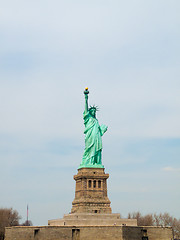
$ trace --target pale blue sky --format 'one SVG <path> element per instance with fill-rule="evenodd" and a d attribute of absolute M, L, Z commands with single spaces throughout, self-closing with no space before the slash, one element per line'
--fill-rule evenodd
<path fill-rule="evenodd" d="M 0 207 L 12 207 L 18 210 L 24 222 L 26 218 L 26 205 L 29 204 L 29 217 L 35 225 L 47 225 L 48 220 L 62 217 L 64 213 L 70 212 L 75 189 L 75 183 L 72 176 L 76 173 L 83 153 L 84 143 L 82 112 L 84 107 L 83 89 L 88 86 L 90 90 L 89 103 L 98 105 L 100 110 L 97 115 L 99 122 L 109 126 L 108 132 L 103 136 L 103 160 L 106 170 L 110 175 L 108 183 L 108 192 L 113 212 L 120 212 L 125 218 L 130 211 L 140 211 L 144 214 L 154 212 L 167 212 L 180 219 L 179 201 L 180 197 L 180 61 L 180 0 L 134 0 L 124 1 L 118 0 L 110 1 L 104 0 L 80 1 L 61 0 L 41 1 L 6 0 L 1 3 L 0 10 L 0 159 L 0 196 Z"/>

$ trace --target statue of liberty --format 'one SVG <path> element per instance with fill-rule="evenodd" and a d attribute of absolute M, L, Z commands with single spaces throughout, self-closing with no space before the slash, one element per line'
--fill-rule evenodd
<path fill-rule="evenodd" d="M 88 107 L 88 96 L 89 92 L 87 87 L 84 92 L 85 98 L 85 109 L 83 115 L 84 122 L 85 128 L 84 132 L 85 136 L 85 147 L 83 156 L 82 161 L 79 167 L 80 168 L 86 167 L 97 168 L 105 168 L 102 164 L 102 155 L 101 157 L 102 151 L 102 138 L 103 134 L 107 131 L 107 126 L 103 125 L 100 126 L 98 121 L 96 118 L 96 111 L 98 110 L 96 106 L 92 106 Z"/>

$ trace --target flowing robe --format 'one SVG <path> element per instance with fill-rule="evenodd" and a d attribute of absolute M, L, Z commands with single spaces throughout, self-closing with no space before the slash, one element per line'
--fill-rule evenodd
<path fill-rule="evenodd" d="M 88 110 L 86 114 L 84 111 L 83 115 L 85 128 L 84 132 L 85 136 L 85 146 L 82 163 L 83 165 L 94 164 L 102 164 L 101 158 L 102 144 L 102 137 L 103 133 L 107 130 L 107 127 L 104 125 L 103 124 L 101 128 L 100 126 L 97 119 L 90 114 Z"/>

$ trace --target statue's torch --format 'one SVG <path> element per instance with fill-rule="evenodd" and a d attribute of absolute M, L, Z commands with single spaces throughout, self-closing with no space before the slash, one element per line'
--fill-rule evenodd
<path fill-rule="evenodd" d="M 86 87 L 84 93 L 86 95 L 88 95 L 89 94 L 88 87 Z"/>

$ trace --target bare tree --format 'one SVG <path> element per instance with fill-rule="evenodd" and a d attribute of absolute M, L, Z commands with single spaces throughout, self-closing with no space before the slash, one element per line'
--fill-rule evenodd
<path fill-rule="evenodd" d="M 19 215 L 17 211 L 12 209 L 13 208 L 1 208 L 0 211 L 0 240 L 3 240 L 4 239 L 5 227 L 16 226 L 20 225 L 19 224 L 19 221 L 21 217 Z"/>
<path fill-rule="evenodd" d="M 139 225 L 149 226 L 153 226 L 154 224 L 154 219 L 152 214 L 148 214 L 144 216 L 141 218 L 141 224 Z"/>
<path fill-rule="evenodd" d="M 28 220 L 25 221 L 25 222 L 20 225 L 22 226 L 33 226 L 32 221 Z"/>
<path fill-rule="evenodd" d="M 175 218 L 169 215 L 168 213 L 163 213 L 165 214 L 160 213 L 158 217 L 159 217 L 159 222 L 161 226 L 163 226 L 168 227 L 168 226 L 172 227 L 173 233 L 174 238 L 176 239 L 180 239 L 180 219 L 178 220 Z"/>
<path fill-rule="evenodd" d="M 161 225 L 161 221 L 160 216 L 155 213 L 153 216 L 154 218 L 154 225 L 156 226 L 160 226 Z"/>
<path fill-rule="evenodd" d="M 178 220 L 175 218 L 171 216 L 167 213 L 165 212 L 164 214 L 160 213 L 158 216 L 155 212 L 155 214 L 148 214 L 144 216 L 139 212 L 135 212 L 131 213 L 128 213 L 128 218 L 130 219 L 132 218 L 137 219 L 137 225 L 140 226 L 157 226 L 168 227 L 172 227 L 174 238 L 175 239 L 180 239 L 180 219 Z"/>
<path fill-rule="evenodd" d="M 178 220 L 175 218 L 174 217 L 173 228 L 174 239 L 180 239 L 180 219 Z"/>
<path fill-rule="evenodd" d="M 133 219 L 137 219 L 137 225 L 140 226 L 152 226 L 154 222 L 153 216 L 152 214 L 148 214 L 144 216 L 142 216 L 142 214 L 138 211 L 139 212 L 128 213 L 128 218 L 131 219 L 131 218 Z"/>

